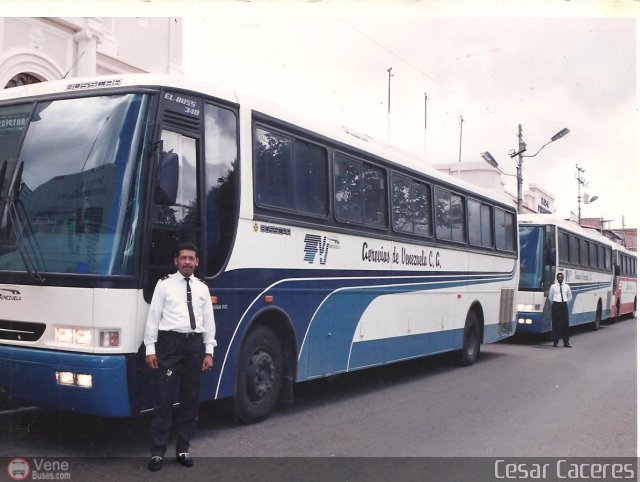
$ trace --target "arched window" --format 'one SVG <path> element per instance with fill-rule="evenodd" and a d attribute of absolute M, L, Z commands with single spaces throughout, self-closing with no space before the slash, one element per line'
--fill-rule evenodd
<path fill-rule="evenodd" d="M 38 83 L 42 81 L 31 74 L 25 73 L 21 73 L 16 75 L 6 83 L 5 88 L 15 87 L 24 85 Z"/>

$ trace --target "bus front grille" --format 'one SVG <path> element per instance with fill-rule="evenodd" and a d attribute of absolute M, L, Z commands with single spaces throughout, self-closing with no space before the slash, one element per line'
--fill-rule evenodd
<path fill-rule="evenodd" d="M 0 320 L 0 340 L 23 341 L 36 341 L 42 336 L 47 326 L 43 323 L 22 322 L 5 320 Z"/>

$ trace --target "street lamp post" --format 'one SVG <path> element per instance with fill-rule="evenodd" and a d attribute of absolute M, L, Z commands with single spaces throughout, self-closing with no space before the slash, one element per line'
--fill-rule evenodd
<path fill-rule="evenodd" d="M 576 167 L 577 173 L 576 177 L 578 184 L 578 198 L 577 196 L 578 204 L 578 225 L 581 225 L 581 203 L 589 204 L 597 200 L 599 196 L 594 196 L 590 197 L 588 194 L 584 194 L 584 199 L 581 193 L 581 186 L 588 187 L 588 183 L 584 177 L 585 169 L 581 168 L 577 163 L 575 167 Z"/>
<path fill-rule="evenodd" d="M 510 153 L 510 157 L 513 158 L 518 157 L 518 162 L 516 167 L 517 189 L 517 205 L 518 213 L 523 213 L 523 159 L 526 157 L 535 157 L 549 144 L 563 137 L 571 131 L 567 128 L 562 129 L 551 137 L 550 141 L 541 146 L 535 154 L 529 155 L 525 155 L 526 148 L 526 144 L 523 139 L 522 129 L 522 125 L 518 124 L 518 150 Z M 491 165 L 499 170 L 503 174 L 514 176 L 511 174 L 507 174 L 500 170 L 497 163 L 488 151 L 482 154 L 483 159 Z"/>

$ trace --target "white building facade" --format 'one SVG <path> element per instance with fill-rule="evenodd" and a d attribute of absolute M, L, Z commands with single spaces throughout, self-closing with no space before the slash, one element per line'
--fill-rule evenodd
<path fill-rule="evenodd" d="M 149 17 L 41 17 L 0 17 L 0 89 L 29 83 L 66 78 L 108 74 L 144 72 L 175 74 L 182 73 L 182 19 L 174 17 L 153 18 Z"/>
<path fill-rule="evenodd" d="M 504 179 L 502 174 L 496 169 L 483 162 L 466 162 L 462 163 L 438 164 L 432 166 L 438 170 L 485 188 L 503 191 L 512 197 L 515 206 L 517 204 L 517 195 L 507 188 L 507 184 Z M 523 195 L 523 212 L 530 213 L 538 213 L 553 214 L 556 212 L 555 201 L 555 197 L 539 185 L 531 183 Z M 507 177 L 512 180 L 512 186 L 516 189 L 516 180 L 515 176 Z"/>

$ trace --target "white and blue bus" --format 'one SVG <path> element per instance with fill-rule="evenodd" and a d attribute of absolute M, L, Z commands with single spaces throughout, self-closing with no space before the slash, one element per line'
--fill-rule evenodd
<path fill-rule="evenodd" d="M 233 396 L 238 418 L 249 423 L 267 417 L 278 401 L 292 401 L 293 383 L 443 352 L 457 351 L 463 364 L 475 362 L 482 343 L 497 342 L 515 333 L 515 298 L 519 271 L 515 209 L 505 194 L 485 191 L 433 170 L 420 161 L 341 128 L 329 130 L 294 118 L 269 105 L 180 77 L 139 75 L 42 83 L 0 92 L 0 191 L 2 196 L 0 234 L 0 394 L 16 403 L 107 416 L 131 416 L 152 408 L 153 378 L 143 362 L 143 326 L 156 279 L 173 270 L 172 254 L 179 241 L 194 241 L 202 248 L 198 276 L 209 285 L 218 333 L 214 370 L 203 375 L 202 401 Z"/>
<path fill-rule="evenodd" d="M 565 282 L 570 285 L 573 297 L 569 305 L 569 326 L 591 323 L 595 330 L 599 329 L 602 320 L 610 317 L 611 313 L 613 284 L 612 242 L 595 231 L 584 229 L 575 224 L 552 215 L 542 214 L 525 214 L 519 216 L 520 258 L 520 278 L 517 302 L 518 331 L 529 333 L 550 333 L 552 329 L 550 304 L 547 300 L 549 288 L 555 281 L 556 272 L 564 272 Z"/>
<path fill-rule="evenodd" d="M 614 282 L 613 289 L 614 297 L 612 309 L 612 319 L 617 320 L 627 316 L 637 317 L 637 253 L 629 250 L 619 244 L 613 244 L 614 273 Z"/>

